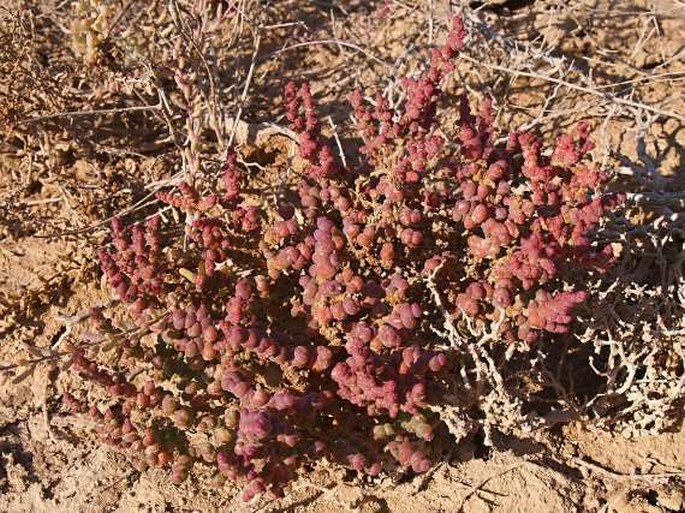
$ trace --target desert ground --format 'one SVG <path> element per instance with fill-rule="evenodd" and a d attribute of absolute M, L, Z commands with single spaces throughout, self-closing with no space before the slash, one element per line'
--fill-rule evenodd
<path fill-rule="evenodd" d="M 685 512 L 685 370 L 682 362 L 665 370 L 638 348 L 663 343 L 665 358 L 683 358 L 685 159 L 685 4 L 680 0 L 568 0 L 493 0 L 451 3 L 440 0 L 261 1 L 11 0 L 0 5 L 0 430 L 0 512 L 342 512 Z M 110 240 L 109 221 L 115 214 L 136 222 L 159 208 L 154 192 L 177 185 L 187 165 L 209 170 L 220 160 L 226 139 L 240 146 L 242 156 L 267 169 L 283 164 L 291 145 L 280 127 L 286 126 L 282 92 L 289 80 L 309 80 L 323 117 L 347 145 L 348 96 L 356 87 L 381 90 L 426 64 L 427 49 L 443 40 L 452 11 L 462 11 L 470 37 L 446 88 L 493 100 L 497 130 L 529 129 L 550 138 L 580 121 L 589 122 L 596 145 L 591 158 L 612 175 L 612 188 L 628 193 L 634 213 L 657 248 L 637 264 L 644 276 L 657 276 L 606 293 L 643 298 L 643 308 L 623 312 L 622 358 L 648 370 L 625 387 L 590 377 L 586 368 L 571 368 L 579 392 L 565 402 L 575 412 L 534 432 L 502 421 L 491 433 L 468 436 L 426 474 L 361 476 L 326 460 L 304 467 L 282 498 L 241 501 L 239 484 L 215 485 L 211 470 L 198 465 L 182 484 L 173 484 L 166 469 L 137 470 L 125 452 L 99 442 L 89 417 L 65 411 L 63 394 L 86 386 L 52 350 L 82 336 L 80 319 L 93 305 L 107 305 L 110 297 L 95 255 Z M 214 138 L 195 149 L 199 164 L 181 135 L 193 123 L 169 62 L 196 61 L 200 102 L 223 127 L 224 142 Z M 236 8 L 221 21 L 201 19 L 221 3 Z M 653 311 L 668 307 L 670 321 Z M 662 321 L 671 324 L 650 338 Z M 601 402 L 608 395 L 624 402 Z"/>

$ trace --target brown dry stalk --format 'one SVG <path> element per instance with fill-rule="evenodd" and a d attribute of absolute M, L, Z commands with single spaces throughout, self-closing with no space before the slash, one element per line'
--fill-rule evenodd
<path fill-rule="evenodd" d="M 553 83 L 581 92 L 600 97 L 608 102 L 639 110 L 646 111 L 659 116 L 672 118 L 685 123 L 685 116 L 671 111 L 666 110 L 644 103 L 618 97 L 612 94 L 601 91 L 597 89 L 574 84 L 565 80 L 546 75 L 539 73 L 512 69 L 508 67 L 488 63 L 471 57 L 465 54 L 461 54 L 461 58 L 474 64 L 494 70 L 501 71 L 514 75 L 543 80 Z"/>

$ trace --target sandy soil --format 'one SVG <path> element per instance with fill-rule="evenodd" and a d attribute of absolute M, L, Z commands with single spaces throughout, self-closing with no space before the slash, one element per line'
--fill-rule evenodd
<path fill-rule="evenodd" d="M 183 485 L 172 485 L 166 472 L 159 470 L 136 471 L 124 455 L 97 442 L 88 420 L 67 414 L 61 406 L 61 393 L 79 385 L 78 379 L 58 365 L 45 364 L 21 381 L 9 373 L 0 373 L 0 512 L 182 512 L 186 511 L 431 512 L 566 512 L 570 511 L 661 512 L 685 511 L 685 430 L 679 422 L 667 434 L 628 437 L 578 421 L 545 432 L 518 436 L 497 435 L 491 448 L 475 437 L 458 448 L 452 461 L 443 462 L 426 475 L 395 481 L 387 477 L 364 480 L 325 462 L 305 471 L 281 501 L 243 504 L 235 485 L 213 486 L 209 470 L 198 469 Z M 174 148 L 145 150 L 161 138 L 157 134 L 141 135 L 145 130 L 137 114 L 127 118 L 46 123 L 27 127 L 12 125 L 0 137 L 0 361 L 10 365 L 29 355 L 26 348 L 53 346 L 65 337 L 78 336 L 78 324 L 72 328 L 68 318 L 109 299 L 94 260 L 94 250 L 107 239 L 101 221 L 145 197 L 145 184 L 170 177 Z M 573 58 L 580 68 L 593 70 L 598 84 L 625 82 L 633 87 L 633 97 L 685 116 L 685 90 L 683 85 L 685 30 L 681 1 L 646 4 L 624 1 L 567 7 L 556 2 L 494 1 L 482 12 L 493 28 L 522 41 L 541 42 Z M 546 105 L 555 83 L 461 63 L 459 76 L 477 96 L 490 91 L 499 101 L 499 126 L 513 127 L 536 120 L 536 129 L 548 134 L 584 117 L 591 120 L 599 143 L 596 157 L 615 169 L 636 169 L 664 180 L 675 190 L 682 190 L 685 136 L 683 121 L 665 115 L 650 124 L 608 109 L 605 96 L 564 89 Z M 426 44 L 446 15 L 444 6 L 437 0 L 432 10 L 423 1 L 385 11 L 354 1 L 347 10 L 295 1 L 293 10 L 284 9 L 283 20 L 303 25 L 272 29 L 262 46 L 267 54 L 299 40 L 333 38 L 362 43 L 378 59 L 406 72 L 426 55 L 417 49 Z M 382 87 L 388 69 L 366 55 L 332 45 L 311 45 L 260 62 L 244 113 L 248 122 L 280 121 L 282 114 L 277 92 L 292 75 L 311 80 L 327 115 L 343 120 L 347 109 L 340 102 L 357 83 Z M 26 98 L 22 113 L 13 94 L 0 88 L 3 119 L 51 113 L 74 108 L 38 94 Z M 74 49 L 39 32 L 22 44 L 33 44 L 32 58 L 53 48 L 55 59 L 73 60 Z M 49 26 L 50 9 L 16 1 L 17 8 L 33 12 L 36 23 Z M 80 131 L 104 134 L 98 141 L 77 136 Z M 124 122 L 131 124 L 116 132 L 111 126 Z M 347 80 L 351 65 L 360 71 Z M 279 152 L 277 146 L 254 150 Z M 116 13 L 121 3 L 111 2 Z"/>

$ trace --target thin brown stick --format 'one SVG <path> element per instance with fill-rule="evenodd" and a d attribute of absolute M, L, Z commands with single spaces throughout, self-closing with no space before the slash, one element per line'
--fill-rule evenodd
<path fill-rule="evenodd" d="M 340 158 L 344 167 L 347 167 L 347 162 L 339 136 L 337 132 L 337 128 L 333 121 L 332 117 L 328 115 L 328 121 L 333 131 L 334 138 L 338 149 Z"/>
<path fill-rule="evenodd" d="M 111 34 L 114 29 L 125 15 L 136 2 L 138 0 L 130 0 L 120 11 L 110 25 L 104 38 L 105 42 L 110 38 Z"/>
<path fill-rule="evenodd" d="M 102 220 L 88 226 L 60 232 L 47 234 L 36 234 L 35 238 L 56 238 L 66 236 L 77 235 L 89 232 L 105 225 L 111 221 L 115 217 L 125 215 L 144 207 L 149 206 L 159 201 L 155 198 L 154 199 L 155 194 L 165 186 L 168 181 L 163 181 L 161 185 L 157 185 L 154 189 L 135 204 L 116 213 Z"/>
<path fill-rule="evenodd" d="M 347 47 L 363 54 L 375 62 L 382 65 L 391 70 L 392 70 L 392 66 L 365 49 L 353 43 L 348 42 L 335 39 L 328 39 L 324 40 L 308 41 L 293 44 L 280 49 L 269 54 L 268 57 L 273 57 L 294 49 L 308 46 L 319 45 L 333 45 Z"/>
<path fill-rule="evenodd" d="M 474 64 L 485 67 L 489 69 L 500 71 L 515 75 L 544 80 L 553 83 L 558 84 L 571 89 L 600 97 L 610 103 L 621 105 L 635 109 L 643 110 L 659 116 L 672 118 L 685 123 L 685 116 L 679 114 L 673 111 L 663 110 L 651 105 L 621 98 L 614 95 L 591 88 L 574 84 L 565 80 L 534 72 L 518 70 L 514 70 L 507 67 L 488 63 L 476 59 L 461 53 L 460 58 L 464 59 Z"/>
<path fill-rule="evenodd" d="M 243 89 L 240 100 L 240 104 L 235 118 L 232 127 L 227 146 L 227 148 L 231 148 L 235 135 L 238 124 L 240 120 L 247 97 L 248 92 L 252 81 L 256 64 L 260 46 L 261 37 L 259 33 L 257 33 L 254 38 L 254 48 L 248 73 Z"/>
<path fill-rule="evenodd" d="M 519 463 L 506 468 L 499 472 L 493 474 L 482 480 L 471 488 L 467 494 L 462 497 L 460 501 L 459 506 L 456 511 L 459 513 L 463 512 L 464 507 L 467 501 L 490 481 L 495 478 L 500 477 L 519 468 L 525 464 Z"/>
<path fill-rule="evenodd" d="M 604 467 L 600 465 L 586 460 L 582 458 L 575 457 L 570 460 L 578 466 L 591 470 L 604 476 L 612 479 L 621 480 L 659 479 L 665 479 L 685 476 L 685 471 L 668 472 L 658 473 L 621 473 Z"/>
<path fill-rule="evenodd" d="M 106 109 L 98 109 L 85 111 L 66 111 L 24 119 L 19 121 L 16 125 L 20 125 L 65 117 L 83 117 L 100 115 L 113 114 L 128 112 L 141 111 L 158 110 L 162 108 L 161 102 L 154 105 L 149 105 L 125 107 Z"/>

